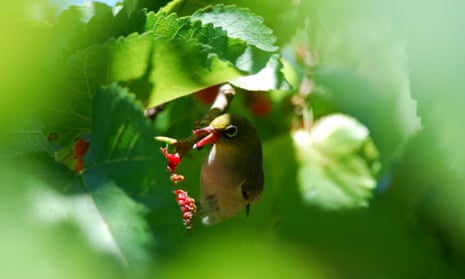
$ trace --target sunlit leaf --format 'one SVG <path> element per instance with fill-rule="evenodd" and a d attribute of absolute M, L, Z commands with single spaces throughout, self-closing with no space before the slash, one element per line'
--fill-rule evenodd
<path fill-rule="evenodd" d="M 232 6 L 216 5 L 218 6 L 209 7 L 195 12 L 191 17 L 192 20 L 199 20 L 204 24 L 212 23 L 216 27 L 220 27 L 227 32 L 231 38 L 237 38 L 246 41 L 249 45 L 257 47 L 259 49 L 269 52 L 275 52 L 278 48 L 274 44 L 276 40 L 273 35 L 273 31 L 264 24 L 262 18 L 253 13 L 249 10 L 244 8 L 240 8 L 236 6 Z"/>
<path fill-rule="evenodd" d="M 369 136 L 368 129 L 354 119 L 343 115 L 332 115 L 321 119 L 316 124 L 310 132 L 299 130 L 293 133 L 293 138 L 297 156 L 301 164 L 298 175 L 303 198 L 307 203 L 330 209 L 334 209 L 367 206 L 368 199 L 372 197 L 372 192 L 376 185 L 376 174 L 380 167 L 377 152 Z"/>
<path fill-rule="evenodd" d="M 283 67 L 279 60 L 279 56 L 273 53 L 278 49 L 274 44 L 276 40 L 271 29 L 263 23 L 263 19 L 247 9 L 231 6 L 217 5 L 217 6 L 205 8 L 196 12 L 191 16 L 191 20 L 199 20 L 204 24 L 212 24 L 216 27 L 220 27 L 227 32 L 229 37 L 240 39 L 247 42 L 248 48 L 239 59 L 236 66 L 240 69 L 249 71 L 249 76 L 232 81 L 233 84 L 244 89 L 255 91 L 266 91 L 274 89 L 287 90 L 291 88 L 281 71 Z"/>
<path fill-rule="evenodd" d="M 200 65 L 206 61 L 201 58 L 205 56 L 204 48 L 199 44 L 193 41 L 188 42 L 180 41 L 175 41 L 157 40 L 154 50 L 153 62 L 154 68 L 150 76 L 154 83 L 154 89 L 148 103 L 151 107 L 183 96 L 196 91 L 210 84 L 216 84 L 240 77 L 242 74 L 230 64 L 220 60 L 215 56 L 210 59 L 208 68 Z M 160 77 L 166 77 L 161 80 Z"/>

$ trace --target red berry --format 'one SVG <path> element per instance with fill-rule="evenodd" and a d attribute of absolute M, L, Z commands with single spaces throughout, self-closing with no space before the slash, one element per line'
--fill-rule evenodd
<path fill-rule="evenodd" d="M 188 229 L 192 229 L 192 219 L 197 210 L 194 199 L 188 196 L 188 193 L 183 190 L 179 189 L 174 191 L 176 195 L 176 200 L 178 204 L 180 207 L 182 214 L 182 218 L 184 226 Z"/>
<path fill-rule="evenodd" d="M 175 173 L 177 168 L 181 161 L 181 157 L 180 157 L 179 153 L 173 153 L 175 154 L 168 153 L 167 148 L 162 148 L 160 149 L 163 155 L 167 160 L 168 161 L 167 168 L 170 172 L 174 174 Z"/>
<path fill-rule="evenodd" d="M 271 112 L 272 107 L 273 103 L 270 97 L 267 95 L 263 93 L 252 93 L 251 100 L 249 104 L 251 110 L 254 116 L 261 117 L 265 116 Z"/>
<path fill-rule="evenodd" d="M 187 211 L 183 213 L 183 219 L 191 219 L 193 217 L 193 213 L 189 211 Z"/>
<path fill-rule="evenodd" d="M 308 55 L 308 50 L 306 46 L 304 45 L 299 45 L 295 50 L 295 57 L 298 63 L 304 64 L 305 60 Z"/>
<path fill-rule="evenodd" d="M 80 172 L 84 167 L 84 162 L 83 157 L 86 153 L 90 144 L 91 143 L 83 140 L 84 139 L 78 138 L 75 143 L 73 150 L 73 155 L 76 160 L 75 170 L 76 172 Z"/>
<path fill-rule="evenodd" d="M 181 200 L 185 201 L 186 198 L 185 193 L 179 192 L 181 193 L 176 193 L 177 195 L 177 199 L 178 201 Z"/>
<path fill-rule="evenodd" d="M 75 143 L 73 152 L 75 158 L 81 157 L 85 155 L 87 151 L 90 144 L 90 142 L 88 142 L 82 139 L 83 138 L 78 138 Z"/>
<path fill-rule="evenodd" d="M 216 85 L 201 90 L 196 92 L 194 96 L 201 102 L 208 105 L 213 103 L 217 95 L 219 86 L 217 85 Z"/>

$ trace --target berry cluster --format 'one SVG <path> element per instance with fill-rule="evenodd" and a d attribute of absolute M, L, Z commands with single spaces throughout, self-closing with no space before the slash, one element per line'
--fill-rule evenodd
<path fill-rule="evenodd" d="M 176 196 L 176 200 L 181 209 L 182 213 L 182 217 L 184 226 L 188 229 L 192 229 L 192 219 L 195 213 L 196 213 L 197 207 L 193 198 L 189 196 L 187 192 L 183 190 L 179 189 L 174 191 L 174 192 Z"/>
<path fill-rule="evenodd" d="M 176 201 L 180 207 L 182 214 L 182 218 L 184 226 L 188 229 L 192 229 L 192 220 L 196 212 L 197 208 L 195 202 L 193 198 L 189 196 L 187 192 L 181 189 L 174 190 L 176 197 Z M 170 180 L 175 184 L 184 180 L 184 177 L 181 175 L 176 173 L 177 168 L 181 161 L 181 156 L 177 153 L 169 153 L 166 148 L 160 148 L 163 155 L 167 160 L 167 169 L 170 173 Z"/>

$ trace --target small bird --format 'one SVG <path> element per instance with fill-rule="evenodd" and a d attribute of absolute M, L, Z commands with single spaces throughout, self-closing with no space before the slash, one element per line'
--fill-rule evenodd
<path fill-rule="evenodd" d="M 202 166 L 200 181 L 200 199 L 202 222 L 208 225 L 217 223 L 238 213 L 245 208 L 248 216 L 251 203 L 258 201 L 261 197 L 264 186 L 264 176 L 262 162 L 262 148 L 258 133 L 250 121 L 240 115 L 227 113 L 217 116 L 208 126 L 192 131 L 198 136 L 207 134 L 192 147 L 199 148 L 208 144 L 214 144 Z"/>

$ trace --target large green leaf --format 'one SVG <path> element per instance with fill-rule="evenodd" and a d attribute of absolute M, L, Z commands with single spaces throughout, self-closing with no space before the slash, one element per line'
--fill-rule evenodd
<path fill-rule="evenodd" d="M 69 55 L 76 51 L 83 49 L 97 43 L 103 43 L 110 39 L 122 36 L 127 36 L 135 32 L 142 33 L 145 21 L 145 12 L 141 10 L 134 11 L 129 13 L 121 6 L 111 7 L 102 3 L 94 2 L 87 2 L 80 5 L 72 6 L 67 10 L 62 13 L 53 27 L 57 37 L 59 36 L 64 39 L 68 40 L 64 47 L 64 54 Z"/>
<path fill-rule="evenodd" d="M 58 135 L 56 143 L 63 147 L 69 147 L 74 139 L 90 130 L 92 115 L 90 107 L 92 97 L 101 85 L 110 84 L 114 82 L 127 85 L 135 90 L 138 97 L 147 106 L 154 106 L 178 98 L 214 84 L 232 81 L 238 86 L 251 90 L 288 89 L 287 83 L 281 72 L 282 65 L 272 46 L 273 39 L 270 30 L 261 23 L 261 19 L 253 15 L 250 11 L 236 8 L 219 6 L 211 11 L 207 10 L 198 13 L 196 17 L 178 17 L 174 14 L 152 13 L 141 15 L 128 16 L 122 11 L 111 12 L 106 8 L 92 14 L 89 5 L 87 8 L 72 8 L 59 19 L 56 29 L 64 33 L 70 22 L 77 21 L 79 26 L 75 38 L 82 38 L 68 48 L 71 54 L 64 57 L 62 63 L 57 71 L 63 81 L 62 91 L 46 125 L 45 133 Z M 228 13 L 230 20 L 246 18 L 247 24 L 240 24 L 232 25 L 227 28 L 214 22 L 208 22 L 208 14 L 222 12 Z M 248 33 L 246 25 L 254 23 L 260 35 L 259 41 L 253 38 L 252 33 Z M 110 31 L 103 28 L 109 24 L 113 25 Z M 126 35 L 135 31 L 147 31 L 142 34 L 136 33 Z M 246 75 L 246 79 L 237 79 Z M 126 37 L 113 38 L 120 35 Z"/>
<path fill-rule="evenodd" d="M 303 198 L 308 204 L 312 204 L 329 209 L 334 209 L 367 206 L 368 200 L 372 195 L 372 191 L 376 186 L 376 174 L 379 170 L 380 166 L 376 149 L 371 140 L 367 129 L 354 119 L 343 115 L 332 115 L 320 119 L 310 131 L 300 130 L 294 132 L 293 136 L 297 157 L 301 165 L 298 173 L 298 177 Z"/>
<path fill-rule="evenodd" d="M 155 47 L 154 45 L 153 68 L 150 77 L 154 84 L 154 89 L 148 103 L 151 107 L 180 97 L 196 91 L 207 86 L 228 81 L 241 76 L 241 72 L 228 63 L 220 60 L 215 56 L 211 57 L 208 67 L 202 67 L 201 64 L 205 63 L 205 54 L 203 46 L 195 42 L 157 40 Z"/>
<path fill-rule="evenodd" d="M 85 157 L 85 167 L 82 174 L 77 174 L 50 158 L 40 161 L 45 170 L 41 175 L 45 185 L 49 185 L 63 194 L 48 194 L 39 196 L 39 207 L 51 208 L 56 214 L 68 216 L 77 223 L 88 236 L 95 247 L 113 254 L 131 269 L 143 266 L 149 259 L 149 249 L 163 246 L 177 235 L 172 230 L 176 228 L 183 233 L 178 207 L 175 202 L 168 176 L 165 172 L 165 161 L 153 140 L 154 132 L 149 122 L 144 116 L 142 106 L 127 91 L 114 84 L 97 92 L 93 99 L 92 123 L 90 137 L 90 147 Z"/>
<path fill-rule="evenodd" d="M 61 55 L 64 50 L 69 54 L 72 51 L 76 50 L 77 45 L 73 46 L 72 40 L 82 46 L 86 46 L 96 42 L 91 42 L 91 40 L 85 39 L 79 42 L 78 38 L 82 35 L 85 30 L 89 34 L 91 29 L 87 28 L 91 21 L 95 22 L 101 20 L 106 15 L 112 15 L 112 8 L 105 4 L 97 2 L 87 2 L 79 5 L 70 6 L 58 16 L 53 25 L 52 32 L 54 35 L 54 44 L 50 46 L 56 48 L 56 52 Z"/>
<path fill-rule="evenodd" d="M 94 103 L 94 121 L 90 149 L 85 158 L 86 167 L 83 177 L 97 183 L 89 185 L 89 189 L 102 190 L 98 186 L 98 182 L 111 181 L 126 194 L 139 203 L 143 204 L 149 210 L 146 221 L 156 239 L 155 248 L 159 250 L 168 247 L 172 248 L 181 243 L 178 237 L 184 234 L 179 209 L 176 203 L 172 192 L 173 188 L 165 169 L 166 161 L 159 151 L 159 145 L 153 139 L 155 132 L 144 115 L 142 107 L 135 97 L 122 88 L 113 85 L 97 93 Z M 137 255 L 142 253 L 140 248 L 145 247 L 147 236 L 144 232 L 135 227 L 133 233 L 136 235 L 126 235 L 123 239 L 128 240 L 124 245 L 140 247 L 136 248 L 126 247 L 130 249 L 138 249 Z M 114 216 L 117 220 L 115 226 L 115 231 L 119 230 L 118 226 L 126 222 L 127 218 L 123 214 Z M 107 206 L 109 216 L 113 216 L 111 206 Z"/>
<path fill-rule="evenodd" d="M 147 62 L 151 56 L 152 40 L 149 34 L 141 35 L 134 34 L 130 36 L 108 41 L 104 44 L 98 44 L 69 56 L 58 71 L 61 76 L 63 90 L 48 115 L 45 132 L 47 135 L 53 133 L 57 135 L 56 143 L 64 147 L 68 146 L 78 136 L 89 132 L 92 124 L 92 108 L 93 96 L 102 84 L 109 84 L 113 82 L 128 82 L 140 78 L 146 71 L 148 66 Z"/>
<path fill-rule="evenodd" d="M 191 16 L 191 21 L 199 20 L 204 24 L 213 24 L 213 26 L 221 28 L 226 31 L 229 37 L 244 40 L 247 44 L 247 49 L 237 61 L 236 65 L 239 69 L 248 71 L 249 76 L 237 80 L 233 80 L 232 83 L 237 86 L 247 90 L 260 91 L 258 90 L 267 91 L 272 89 L 289 90 L 290 86 L 281 71 L 283 67 L 279 61 L 279 57 L 275 53 L 278 49 L 274 44 L 276 40 L 271 29 L 264 24 L 262 18 L 247 9 L 234 6 L 217 5 L 205 8 L 196 12 Z"/>
<path fill-rule="evenodd" d="M 203 59 L 202 66 L 208 66 L 209 56 L 215 54 L 221 59 L 229 62 L 239 68 L 240 68 L 236 61 L 244 52 L 247 46 L 245 41 L 231 37 L 222 28 L 216 27 L 211 24 L 203 24 L 198 21 L 193 21 L 188 17 L 179 18 L 174 14 L 166 15 L 162 13 L 154 14 L 150 12 L 147 16 L 145 31 L 153 31 L 154 38 L 163 38 L 173 40 L 180 40 L 186 42 L 193 40 L 203 45 L 205 53 Z"/>
<path fill-rule="evenodd" d="M 99 232 L 107 228 L 101 224 L 92 222 L 99 215 L 90 214 L 85 209 L 91 208 L 89 199 L 84 196 L 65 196 L 47 187 L 53 184 L 57 186 L 72 180 L 63 179 L 68 170 L 60 168 L 58 163 L 43 157 L 36 160 L 41 165 L 25 167 L 24 163 L 17 164 L 19 160 L 12 162 L 0 162 L 2 173 L 0 173 L 0 218 L 2 225 L 0 244 L 2 248 L 0 255 L 0 260 L 9 264 L 3 264 L 0 273 L 0 278 L 126 278 L 123 266 L 119 264 L 118 260 L 108 256 L 100 248 L 100 252 L 95 251 L 84 236 L 100 239 L 101 234 Z M 55 222 L 64 219 L 78 221 L 72 214 L 81 217 L 79 221 L 90 231 L 79 230 L 72 222 Z M 73 178 L 72 174 L 66 178 Z M 43 268 L 47 266 L 54 268 Z"/>

